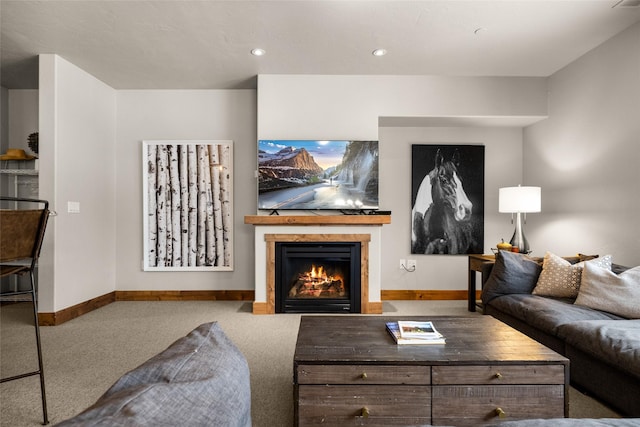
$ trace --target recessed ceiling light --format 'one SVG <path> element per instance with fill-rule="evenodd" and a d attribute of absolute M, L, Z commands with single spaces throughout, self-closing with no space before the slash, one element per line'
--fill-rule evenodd
<path fill-rule="evenodd" d="M 385 49 L 379 48 L 380 49 L 375 49 L 372 53 L 373 55 L 378 57 L 383 56 L 387 54 L 387 52 Z"/>
<path fill-rule="evenodd" d="M 262 56 L 266 54 L 266 52 L 264 49 L 258 48 L 256 48 L 251 50 L 251 54 L 255 56 Z"/>

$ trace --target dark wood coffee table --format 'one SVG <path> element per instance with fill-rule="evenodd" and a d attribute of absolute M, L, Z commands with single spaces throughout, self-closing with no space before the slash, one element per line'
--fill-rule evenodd
<path fill-rule="evenodd" d="M 328 426 L 356 425 L 377 426 L 430 424 L 435 425 L 478 426 L 495 422 L 499 419 L 554 418 L 568 416 L 569 360 L 490 316 L 448 317 L 339 316 L 302 316 L 294 357 L 294 384 L 295 422 L 297 426 L 323 425 Z M 447 339 L 445 345 L 397 345 L 385 329 L 385 322 L 395 320 L 430 320 Z"/>

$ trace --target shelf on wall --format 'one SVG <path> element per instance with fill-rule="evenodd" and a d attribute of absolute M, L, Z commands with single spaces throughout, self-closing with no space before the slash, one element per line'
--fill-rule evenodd
<path fill-rule="evenodd" d="M 381 225 L 391 223 L 391 215 L 281 215 L 247 215 L 244 220 L 245 224 L 262 225 Z"/>
<path fill-rule="evenodd" d="M 39 171 L 40 170 L 34 169 L 0 169 L 0 174 L 15 175 L 38 175 Z"/>

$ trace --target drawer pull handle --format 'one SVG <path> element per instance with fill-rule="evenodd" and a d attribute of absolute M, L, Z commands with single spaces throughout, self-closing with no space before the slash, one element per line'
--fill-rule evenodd
<path fill-rule="evenodd" d="M 368 418 L 370 414 L 369 408 L 367 408 L 366 406 L 361 409 L 361 415 L 359 415 L 363 418 Z"/>
<path fill-rule="evenodd" d="M 504 376 L 500 373 L 498 372 L 493 376 L 497 379 L 502 379 L 503 377 Z"/>
<path fill-rule="evenodd" d="M 367 379 L 367 375 L 366 372 L 363 372 L 360 377 L 361 377 L 362 380 Z"/>
<path fill-rule="evenodd" d="M 504 412 L 502 408 L 499 407 L 495 409 L 495 413 L 498 417 L 502 418 L 506 417 L 506 413 Z"/>

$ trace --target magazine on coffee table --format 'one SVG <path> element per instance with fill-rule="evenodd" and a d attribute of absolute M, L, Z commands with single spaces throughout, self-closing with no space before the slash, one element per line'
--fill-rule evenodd
<path fill-rule="evenodd" d="M 428 321 L 398 321 L 399 331 L 400 329 L 400 335 L 404 338 L 412 338 L 433 339 L 442 338 L 443 336 L 437 331 L 432 322 Z"/>
<path fill-rule="evenodd" d="M 402 337 L 401 330 L 399 324 L 400 322 L 386 322 L 386 328 L 387 330 L 393 338 L 395 342 L 399 345 L 408 344 L 420 345 L 445 344 L 445 340 L 444 336 L 443 336 L 433 329 L 437 334 L 427 337 Z M 418 323 L 424 323 L 423 321 Z"/>

